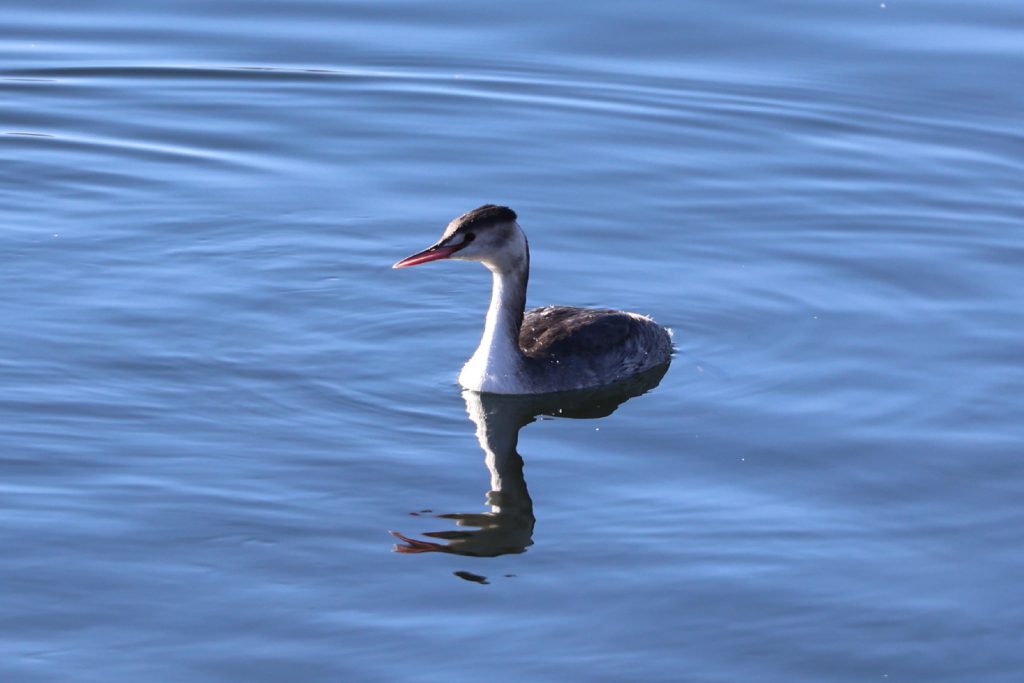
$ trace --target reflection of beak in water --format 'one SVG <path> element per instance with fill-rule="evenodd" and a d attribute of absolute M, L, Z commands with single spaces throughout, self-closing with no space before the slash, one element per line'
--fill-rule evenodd
<path fill-rule="evenodd" d="M 669 367 L 667 363 L 622 382 L 600 388 L 540 395 L 514 396 L 463 392 L 469 417 L 477 426 L 476 432 L 491 478 L 491 490 L 486 494 L 490 512 L 440 514 L 438 518 L 454 520 L 459 530 L 427 532 L 422 535 L 439 541 L 418 540 L 393 531 L 393 535 L 404 543 L 395 545 L 394 551 L 407 554 L 441 552 L 480 557 L 489 557 L 522 552 L 531 545 L 535 520 L 532 503 L 523 474 L 523 459 L 516 450 L 520 429 L 540 415 L 585 419 L 601 418 L 611 414 L 624 402 L 656 387 Z"/>
<path fill-rule="evenodd" d="M 486 503 L 491 506 L 491 512 L 441 514 L 440 518 L 454 520 L 459 527 L 476 527 L 476 529 L 429 532 L 423 535 L 448 542 L 418 541 L 392 531 L 405 545 L 396 545 L 395 550 L 402 553 L 445 552 L 473 556 L 492 556 L 522 552 L 531 544 L 534 520 L 532 504 L 523 475 L 523 460 L 516 450 L 520 428 L 534 419 L 534 415 L 521 404 L 507 402 L 509 397 L 465 391 L 463 395 L 470 419 L 476 424 L 479 443 L 485 454 L 485 462 L 492 477 Z"/>

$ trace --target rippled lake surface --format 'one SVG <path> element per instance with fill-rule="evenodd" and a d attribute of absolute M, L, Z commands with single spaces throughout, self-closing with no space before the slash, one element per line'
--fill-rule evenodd
<path fill-rule="evenodd" d="M 5 2 L 0 47 L 0 548 L 0 679 L 34 681 L 1017 681 L 1023 668 L 1024 517 L 1024 5 L 1014 0 L 612 3 L 225 2 L 26 2 Z M 442 263 L 394 272 L 392 262 L 433 242 L 451 217 L 487 201 L 515 207 L 534 251 L 529 303 L 610 306 L 648 313 L 674 330 L 677 352 L 669 370 L 622 395 L 539 403 L 461 393 L 454 378 L 477 343 L 491 280 L 476 264 Z"/>

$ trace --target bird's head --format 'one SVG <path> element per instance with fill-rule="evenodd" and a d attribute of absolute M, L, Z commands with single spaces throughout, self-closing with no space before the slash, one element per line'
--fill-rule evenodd
<path fill-rule="evenodd" d="M 392 268 L 403 268 L 443 259 L 479 261 L 493 271 L 505 272 L 524 267 L 528 261 L 528 250 L 525 236 L 517 223 L 517 214 L 508 207 L 487 204 L 472 210 L 452 220 L 439 240 L 433 245 L 424 250 L 411 255 L 394 264 Z"/>

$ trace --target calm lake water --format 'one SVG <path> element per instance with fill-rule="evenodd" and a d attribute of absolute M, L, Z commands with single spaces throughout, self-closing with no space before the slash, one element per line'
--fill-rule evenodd
<path fill-rule="evenodd" d="M 0 678 L 4 681 L 382 681 L 1015 682 L 1024 670 L 1024 410 L 1024 5 L 1017 0 L 758 2 L 375 3 L 315 0 L 41 3 L 5 2 L 0 46 L 0 506 Z M 674 329 L 677 352 L 669 371 L 623 393 L 546 403 L 461 394 L 454 378 L 477 343 L 491 280 L 480 266 L 454 262 L 394 272 L 392 262 L 433 242 L 451 217 L 487 201 L 515 207 L 534 251 L 530 303 L 608 306 L 645 312 Z"/>

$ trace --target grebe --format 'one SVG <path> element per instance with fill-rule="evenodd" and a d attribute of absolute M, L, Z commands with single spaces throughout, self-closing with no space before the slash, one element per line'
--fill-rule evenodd
<path fill-rule="evenodd" d="M 670 332 L 647 316 L 616 310 L 547 306 L 524 313 L 529 269 L 529 251 L 526 237 L 517 222 L 517 214 L 508 207 L 487 204 L 451 220 L 439 242 L 394 264 L 393 268 L 403 268 L 442 259 L 479 261 L 493 273 L 493 290 L 480 345 L 461 371 L 458 381 L 464 388 L 480 392 L 504 394 L 537 394 L 593 387 L 613 383 L 670 361 L 672 349 Z"/>

